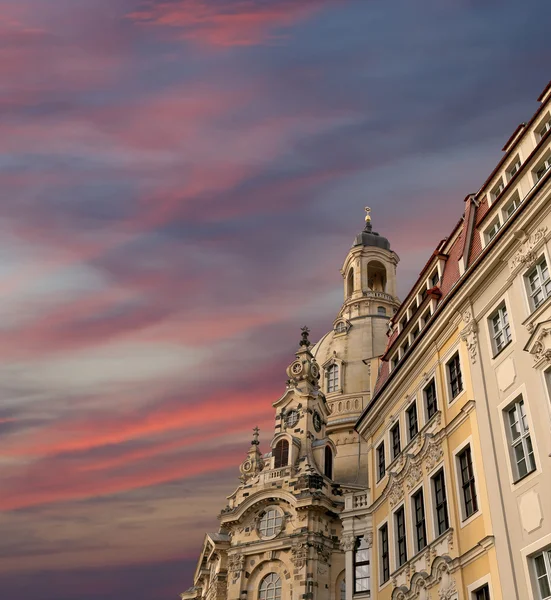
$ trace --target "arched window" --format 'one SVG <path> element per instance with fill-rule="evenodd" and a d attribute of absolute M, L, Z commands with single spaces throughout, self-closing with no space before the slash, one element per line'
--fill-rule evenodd
<path fill-rule="evenodd" d="M 281 531 L 283 522 L 283 513 L 278 507 L 273 506 L 268 508 L 261 514 L 258 526 L 258 531 L 263 538 L 268 538 L 273 537 Z"/>
<path fill-rule="evenodd" d="M 274 449 L 274 468 L 277 468 L 287 466 L 289 457 L 289 443 L 286 439 L 281 439 L 276 445 Z"/>
<path fill-rule="evenodd" d="M 347 297 L 349 297 L 353 294 L 354 288 L 354 270 L 352 267 L 349 271 L 347 281 Z"/>
<path fill-rule="evenodd" d="M 377 310 L 379 315 L 385 315 L 387 314 L 386 309 L 384 306 L 379 306 Z"/>
<path fill-rule="evenodd" d="M 259 589 L 259 600 L 281 600 L 281 581 L 279 576 L 274 573 L 270 573 L 261 581 Z"/>
<path fill-rule="evenodd" d="M 346 600 L 346 581 L 344 577 L 341 581 L 339 588 L 340 595 L 339 596 L 339 600 Z"/>
<path fill-rule="evenodd" d="M 339 365 L 335 363 L 328 367 L 326 372 L 327 376 L 327 392 L 329 393 L 337 391 L 339 388 Z"/>
<path fill-rule="evenodd" d="M 367 272 L 368 288 L 373 291 L 386 292 L 387 275 L 385 266 L 378 261 L 371 261 L 367 267 Z"/>
<path fill-rule="evenodd" d="M 325 476 L 329 478 L 329 479 L 333 479 L 333 454 L 330 446 L 325 446 L 325 465 L 324 472 Z"/>

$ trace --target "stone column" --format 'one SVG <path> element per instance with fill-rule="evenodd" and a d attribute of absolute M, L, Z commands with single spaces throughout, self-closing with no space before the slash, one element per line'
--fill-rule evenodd
<path fill-rule="evenodd" d="M 356 540 L 355 536 L 352 534 L 345 534 L 342 539 L 340 545 L 341 549 L 345 552 L 345 570 L 346 592 L 346 600 L 353 600 L 354 582 L 354 551 Z"/>

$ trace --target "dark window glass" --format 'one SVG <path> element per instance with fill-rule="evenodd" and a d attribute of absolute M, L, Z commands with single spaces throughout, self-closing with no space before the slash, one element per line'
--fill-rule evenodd
<path fill-rule="evenodd" d="M 398 566 L 403 565 L 407 560 L 406 532 L 405 525 L 405 513 L 403 505 L 394 515 L 395 521 L 396 543 Z"/>
<path fill-rule="evenodd" d="M 489 589 L 488 585 L 484 585 L 484 586 L 475 591 L 475 597 L 474 595 L 475 600 L 490 600 L 490 596 Z"/>
<path fill-rule="evenodd" d="M 397 423 L 391 430 L 392 457 L 394 459 L 400 454 L 401 450 L 400 432 L 399 423 Z"/>
<path fill-rule="evenodd" d="M 416 403 L 413 403 L 406 411 L 407 416 L 408 428 L 409 440 L 413 439 L 417 435 L 418 431 L 418 425 L 417 410 Z"/>
<path fill-rule="evenodd" d="M 551 550 L 545 550 L 545 551 L 537 555 L 533 558 L 537 582 L 541 598 L 545 600 L 551 597 Z"/>
<path fill-rule="evenodd" d="M 421 551 L 427 544 L 426 533 L 425 515 L 423 491 L 421 488 L 413 497 L 413 505 L 415 522 L 416 548 L 417 552 Z"/>
<path fill-rule="evenodd" d="M 447 365 L 451 395 L 452 395 L 452 399 L 458 396 L 462 392 L 463 388 L 462 376 L 460 368 L 459 354 L 455 354 L 455 355 Z"/>
<path fill-rule="evenodd" d="M 383 583 L 389 580 L 390 576 L 389 544 L 388 535 L 388 527 L 386 523 L 380 530 L 380 542 L 381 564 L 381 577 Z"/>
<path fill-rule="evenodd" d="M 363 536 L 357 538 L 354 559 L 354 592 L 356 593 L 365 592 L 370 590 L 370 565 L 369 548 Z"/>
<path fill-rule="evenodd" d="M 459 456 L 463 497 L 463 503 L 465 518 L 468 518 L 478 510 L 473 467 L 472 462 L 471 450 L 468 446 Z"/>
<path fill-rule="evenodd" d="M 333 477 L 333 456 L 331 448 L 327 445 L 325 448 L 325 468 L 324 472 L 325 476 L 332 480 Z"/>
<path fill-rule="evenodd" d="M 287 466 L 288 462 L 289 448 L 289 444 L 287 440 L 280 440 L 276 445 L 274 449 L 274 467 L 277 468 Z"/>
<path fill-rule="evenodd" d="M 443 534 L 449 527 L 446 492 L 445 486 L 444 473 L 442 469 L 432 478 L 435 504 L 437 528 L 438 534 L 439 535 Z"/>
<path fill-rule="evenodd" d="M 384 443 L 382 443 L 377 449 L 378 471 L 378 479 L 381 480 L 385 475 L 386 471 L 385 460 L 385 456 Z"/>
<path fill-rule="evenodd" d="M 429 420 L 433 416 L 437 412 L 438 406 L 437 408 L 436 388 L 434 379 L 424 388 L 424 394 L 426 406 L 427 416 Z"/>

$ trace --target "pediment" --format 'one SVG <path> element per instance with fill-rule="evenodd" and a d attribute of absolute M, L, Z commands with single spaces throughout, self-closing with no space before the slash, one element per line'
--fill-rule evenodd
<path fill-rule="evenodd" d="M 551 364 L 551 320 L 547 320 L 536 324 L 532 333 L 524 349 L 531 354 L 534 360 L 534 364 L 533 366 L 537 368 L 543 365 Z"/>

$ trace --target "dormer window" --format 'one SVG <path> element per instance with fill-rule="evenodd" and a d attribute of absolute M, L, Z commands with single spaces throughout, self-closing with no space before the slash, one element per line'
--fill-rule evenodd
<path fill-rule="evenodd" d="M 436 270 L 430 278 L 430 286 L 431 288 L 436 287 L 439 282 L 439 274 L 437 270 Z"/>
<path fill-rule="evenodd" d="M 508 180 L 512 179 L 516 173 L 520 170 L 521 166 L 521 162 L 519 156 L 517 155 L 507 170 Z"/>
<path fill-rule="evenodd" d="M 408 321 L 407 316 L 404 316 L 402 320 L 400 322 L 400 331 L 402 331 L 404 330 L 406 326 Z"/>
<path fill-rule="evenodd" d="M 339 365 L 335 363 L 331 365 L 327 368 L 326 374 L 327 380 L 327 392 L 329 393 L 338 391 L 339 387 Z"/>
<path fill-rule="evenodd" d="M 497 199 L 503 190 L 504 188 L 503 182 L 501 178 L 500 178 L 497 183 L 494 187 L 491 192 L 491 196 L 492 200 L 493 200 Z"/>
<path fill-rule="evenodd" d="M 395 357 L 391 359 L 391 368 L 392 372 L 397 366 L 398 362 L 398 358 L 396 355 Z"/>
<path fill-rule="evenodd" d="M 340 321 L 336 326 L 335 328 L 335 332 L 338 333 L 345 333 L 346 331 L 346 325 L 344 322 Z"/>
<path fill-rule="evenodd" d="M 485 236 L 487 244 L 488 243 L 493 239 L 498 232 L 500 228 L 501 224 L 500 223 L 499 217 L 497 217 L 492 223 L 489 228 L 485 231 Z"/>

